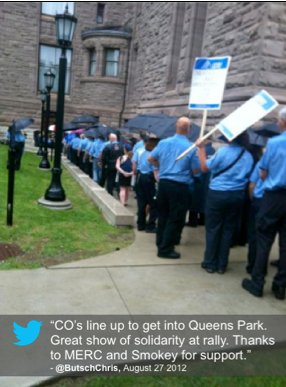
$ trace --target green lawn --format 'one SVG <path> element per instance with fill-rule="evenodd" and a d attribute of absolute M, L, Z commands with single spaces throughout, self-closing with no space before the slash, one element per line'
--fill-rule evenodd
<path fill-rule="evenodd" d="M 52 211 L 38 205 L 37 200 L 43 196 L 51 180 L 51 173 L 37 170 L 40 160 L 35 154 L 25 153 L 23 158 L 21 171 L 16 173 L 14 209 L 14 224 L 12 228 L 6 226 L 7 184 L 7 173 L 6 164 L 8 147 L 0 144 L 0 184 L 2 193 L 0 203 L 0 243 L 16 244 L 24 251 L 23 255 L 0 262 L 0 269 L 5 270 L 11 269 L 36 268 L 92 257 L 108 253 L 128 246 L 133 240 L 134 235 L 131 229 L 117 229 L 107 224 L 100 212 L 95 206 L 91 200 L 87 198 L 81 189 L 64 168 L 63 172 L 62 181 L 68 198 L 72 201 L 73 209 L 69 211 Z"/>
<path fill-rule="evenodd" d="M 54 387 L 284 387 L 286 384 L 286 377 L 206 377 L 161 377 L 111 377 L 107 378 L 93 377 L 85 379 L 63 379 L 52 386 Z"/>

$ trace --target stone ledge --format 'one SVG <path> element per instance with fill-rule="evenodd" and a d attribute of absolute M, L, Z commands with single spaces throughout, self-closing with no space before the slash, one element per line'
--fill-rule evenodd
<path fill-rule="evenodd" d="M 102 212 L 104 217 L 108 223 L 114 226 L 119 227 L 134 227 L 135 221 L 134 215 L 119 202 L 107 193 L 107 191 L 91 180 L 87 175 L 83 175 L 81 170 L 77 167 L 72 164 L 66 157 L 62 157 L 62 162 L 63 164 L 71 175 L 77 182 L 82 188 L 86 194 L 97 206 Z"/>

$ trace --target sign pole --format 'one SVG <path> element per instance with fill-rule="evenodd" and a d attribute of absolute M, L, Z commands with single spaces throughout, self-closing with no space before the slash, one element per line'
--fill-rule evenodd
<path fill-rule="evenodd" d="M 195 144 L 193 145 L 180 155 L 176 160 L 177 161 L 178 161 L 184 157 L 189 153 L 196 148 L 196 146 Z M 214 128 L 204 136 L 201 138 L 199 138 L 203 141 L 207 140 L 210 136 L 214 134 L 218 129 L 216 126 L 215 128 Z"/>
<path fill-rule="evenodd" d="M 208 110 L 204 110 L 203 115 L 202 124 L 200 134 L 200 138 L 202 137 L 205 131 L 206 124 L 208 112 Z"/>

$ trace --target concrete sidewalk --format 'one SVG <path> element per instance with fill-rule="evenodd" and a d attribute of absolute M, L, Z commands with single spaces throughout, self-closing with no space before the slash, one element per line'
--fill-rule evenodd
<path fill-rule="evenodd" d="M 286 314 L 286 302 L 276 301 L 271 293 L 271 284 L 275 269 L 270 267 L 264 298 L 260 299 L 251 296 L 241 288 L 241 281 L 245 276 L 246 248 L 236 248 L 231 251 L 229 269 L 225 275 L 207 274 L 200 266 L 204 251 L 204 228 L 193 229 L 185 228 L 182 243 L 178 250 L 183 255 L 180 260 L 172 261 L 156 258 L 155 235 L 136 232 L 136 241 L 128 248 L 111 254 L 46 269 L 5 271 L 0 271 L 0 306 L 1 314 L 18 314 L 97 315 L 181 314 L 188 315 L 198 314 L 233 315 L 244 314 L 255 315 Z M 26 387 L 36 385 L 40 380 L 33 378 L 0 378 L 0 387 Z M 271 259 L 276 259 L 278 255 L 277 246 L 273 248 Z M 135 203 L 131 201 L 130 209 L 135 211 Z"/>

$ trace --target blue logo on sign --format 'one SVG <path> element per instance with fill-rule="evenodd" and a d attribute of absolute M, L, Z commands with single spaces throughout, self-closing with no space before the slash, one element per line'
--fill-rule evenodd
<path fill-rule="evenodd" d="M 196 70 L 217 70 L 226 69 L 228 68 L 229 60 L 231 58 L 226 57 L 224 58 L 213 59 L 209 58 L 201 58 L 197 59 L 194 68 Z"/>
<path fill-rule="evenodd" d="M 257 101 L 265 111 L 271 110 L 274 105 L 275 107 L 276 102 L 275 100 L 271 98 L 268 94 L 263 91 L 256 95 Z"/>

